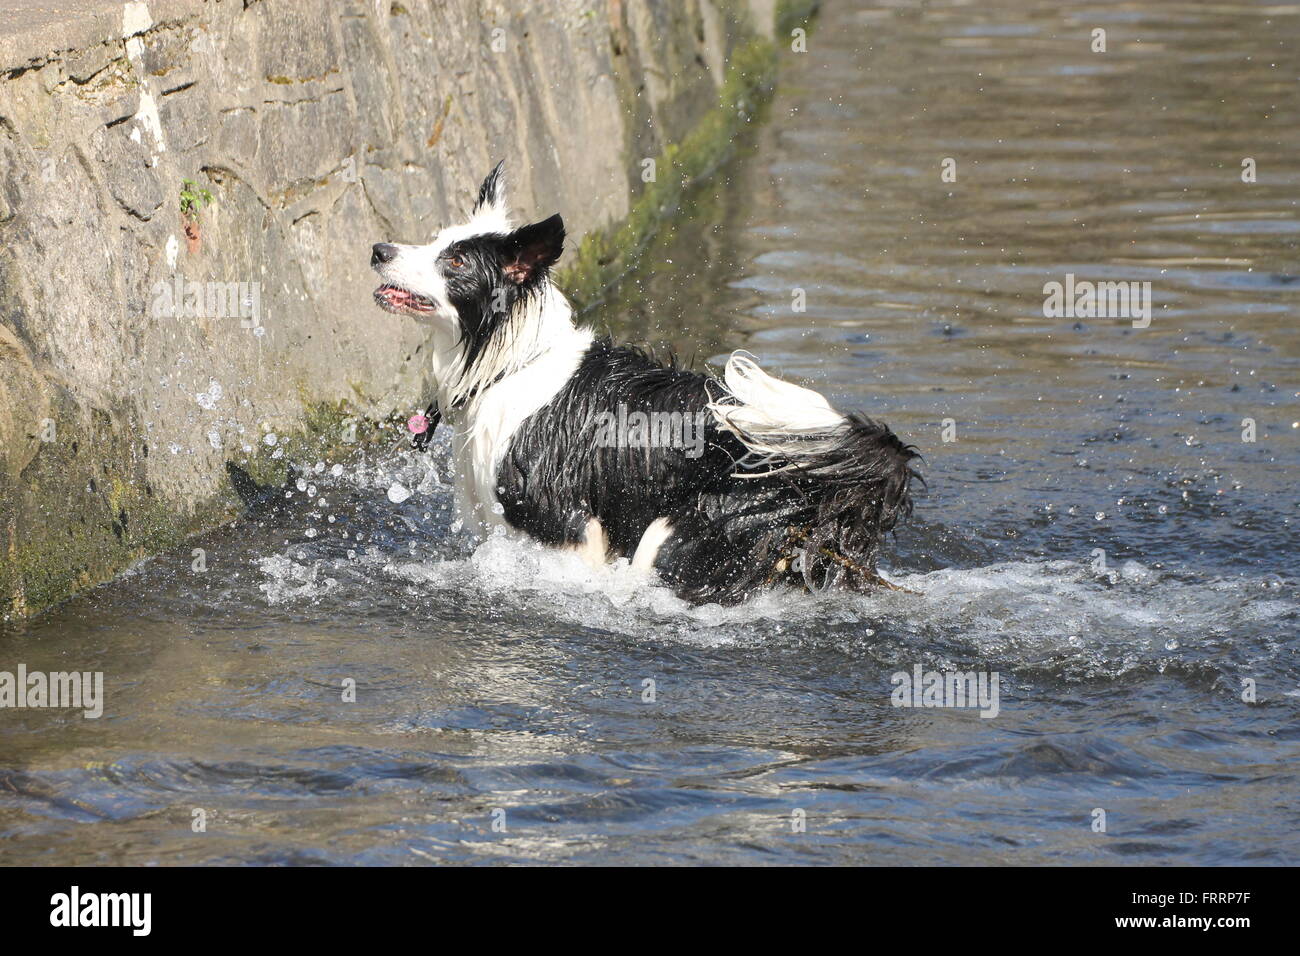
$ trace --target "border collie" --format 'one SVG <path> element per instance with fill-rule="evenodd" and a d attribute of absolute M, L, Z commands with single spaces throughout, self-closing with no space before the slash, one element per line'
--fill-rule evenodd
<path fill-rule="evenodd" d="M 916 452 L 884 426 L 856 412 L 841 414 L 819 393 L 767 375 L 745 352 L 733 353 L 721 379 L 658 361 L 638 348 L 617 345 L 575 325 L 573 309 L 549 277 L 566 237 L 560 214 L 516 229 L 509 215 L 500 163 L 483 182 L 469 222 L 442 230 L 429 245 L 374 244 L 370 263 L 384 283 L 373 294 L 382 309 L 429 322 L 436 395 L 419 448 L 441 419 L 452 426 L 457 507 L 467 528 L 481 535 L 499 524 L 552 546 L 577 550 L 593 566 L 624 557 L 642 573 L 655 572 L 689 602 L 737 603 L 759 590 L 785 581 L 813 588 L 887 586 L 874 569 L 882 540 L 912 508 L 909 490 Z"/>

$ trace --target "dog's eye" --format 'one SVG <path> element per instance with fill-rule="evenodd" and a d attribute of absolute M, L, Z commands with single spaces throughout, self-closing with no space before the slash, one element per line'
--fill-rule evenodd
<path fill-rule="evenodd" d="M 464 261 L 462 257 L 458 256 L 452 256 L 447 259 L 447 261 L 450 267 L 454 269 L 460 269 L 464 267 Z"/>

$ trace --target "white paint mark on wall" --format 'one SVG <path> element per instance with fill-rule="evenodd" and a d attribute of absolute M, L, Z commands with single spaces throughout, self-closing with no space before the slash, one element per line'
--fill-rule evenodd
<path fill-rule="evenodd" d="M 151 133 L 159 152 L 165 152 L 166 150 L 157 102 L 151 91 L 147 87 L 142 85 L 140 92 L 140 99 L 136 115 L 136 120 Z"/>
<path fill-rule="evenodd" d="M 146 2 L 136 2 L 124 3 L 123 15 L 122 38 L 126 39 L 131 38 L 149 29 L 154 24 Z"/>
<path fill-rule="evenodd" d="M 154 23 L 145 2 L 129 2 L 124 4 L 122 35 L 126 40 L 125 47 L 128 58 L 134 65 L 142 67 L 144 44 L 139 34 L 149 29 Z M 159 152 L 166 152 L 157 102 L 148 86 L 147 79 L 140 82 L 140 100 L 135 119 L 151 134 Z M 139 138 L 136 130 L 131 137 L 138 142 Z"/>

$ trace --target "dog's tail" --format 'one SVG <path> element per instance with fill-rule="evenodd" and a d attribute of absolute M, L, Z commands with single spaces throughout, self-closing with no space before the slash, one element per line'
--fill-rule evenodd
<path fill-rule="evenodd" d="M 831 450 L 844 430 L 846 419 L 819 393 L 773 377 L 764 372 L 749 353 L 738 351 L 731 354 L 723 378 L 728 392 L 708 406 L 719 426 L 739 438 L 749 453 L 738 463 L 737 474 L 758 477 L 798 467 L 798 463 Z"/>
<path fill-rule="evenodd" d="M 727 363 L 724 379 L 727 391 L 708 406 L 719 428 L 734 435 L 746 451 L 731 471 L 751 492 L 731 499 L 732 505 L 716 516 L 708 536 L 721 535 L 733 544 L 725 550 L 744 558 L 730 569 L 716 568 L 707 574 L 712 591 L 725 582 L 722 599 L 739 598 L 759 586 L 783 577 L 799 579 L 814 589 L 837 583 L 859 588 L 882 583 L 874 569 L 884 537 L 912 512 L 911 483 L 921 479 L 913 466 L 919 452 L 899 439 L 888 427 L 859 413 L 842 414 L 819 393 L 767 375 L 748 354 L 737 352 Z"/>

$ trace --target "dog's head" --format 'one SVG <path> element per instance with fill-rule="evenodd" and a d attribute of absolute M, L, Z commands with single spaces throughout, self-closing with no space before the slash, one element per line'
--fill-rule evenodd
<path fill-rule="evenodd" d="M 452 324 L 463 342 L 490 338 L 497 325 L 505 322 L 520 302 L 539 292 L 547 282 L 549 270 L 560 257 L 565 236 L 563 221 L 559 215 L 515 229 L 509 217 L 502 166 L 500 162 L 483 182 L 468 223 L 443 229 L 428 245 L 405 245 L 383 242 L 373 245 L 371 264 L 384 283 L 373 293 L 378 304 L 387 311 L 428 321 Z"/>

